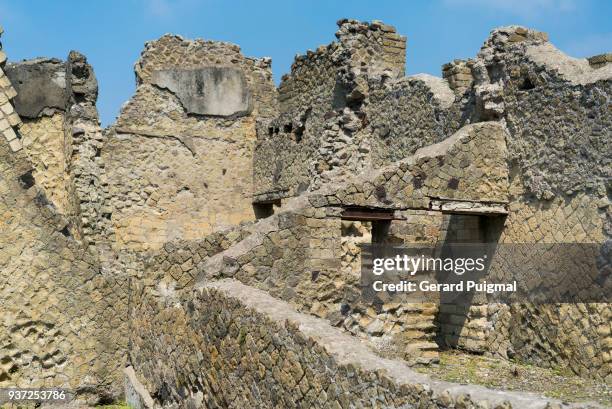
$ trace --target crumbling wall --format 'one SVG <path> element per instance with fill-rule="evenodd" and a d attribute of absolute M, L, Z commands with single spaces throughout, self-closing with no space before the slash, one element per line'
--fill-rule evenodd
<path fill-rule="evenodd" d="M 237 245 L 195 266 L 192 260 L 199 257 L 196 250 L 186 250 L 180 261 L 169 264 L 165 267 L 180 274 L 183 268 L 189 268 L 188 277 L 194 277 L 194 271 L 201 281 L 229 277 L 237 279 L 248 285 L 266 290 L 273 296 L 291 303 L 299 309 L 328 320 L 332 323 L 363 339 L 384 356 L 400 357 L 412 363 L 428 363 L 438 359 L 434 318 L 438 307 L 432 302 L 408 305 L 392 302 L 375 308 L 362 299 L 358 276 L 343 269 L 342 208 L 353 205 L 395 208 L 396 218 L 389 234 L 402 240 L 416 240 L 435 244 L 442 236 L 442 213 L 429 211 L 433 202 L 442 198 L 468 200 L 483 197 L 503 203 L 507 186 L 507 176 L 499 157 L 504 155 L 504 130 L 499 124 L 476 124 L 463 130 L 444 142 L 419 151 L 416 155 L 372 175 L 355 176 L 344 183 L 287 201 L 282 211 L 253 225 L 253 233 Z M 463 161 L 471 166 L 468 174 L 478 178 L 480 188 L 488 188 L 487 193 L 472 190 L 473 181 L 455 179 Z"/>
<path fill-rule="evenodd" d="M 469 109 L 455 95 L 449 87 L 448 83 L 442 79 L 424 74 L 420 74 L 395 80 L 378 81 L 370 78 L 370 89 L 365 110 L 368 121 L 368 137 L 371 148 L 371 165 L 376 168 L 404 159 L 415 153 L 417 149 L 439 142 L 455 132 L 463 125 L 469 122 Z"/>
<path fill-rule="evenodd" d="M 106 168 L 108 191 L 106 216 L 110 221 L 108 240 L 115 247 L 135 250 L 158 249 L 166 242 L 175 239 L 197 239 L 219 229 L 254 219 L 252 204 L 252 160 L 255 141 L 255 118 L 266 118 L 276 112 L 275 91 L 271 78 L 270 59 L 245 58 L 236 45 L 200 40 L 191 41 L 168 35 L 147 44 L 136 66 L 138 87 L 135 95 L 123 108 L 115 125 L 109 131 L 100 155 Z"/>
<path fill-rule="evenodd" d="M 92 68 L 81 53 L 72 51 L 66 61 L 42 58 L 7 64 L 7 75 L 16 86 L 15 110 L 23 119 L 19 132 L 25 152 L 34 166 L 32 175 L 45 191 L 48 198 L 60 212 L 70 220 L 69 231 L 79 239 L 86 239 L 91 245 L 95 240 L 95 235 L 104 225 L 100 209 L 105 191 L 100 182 L 103 166 L 97 160 L 102 137 L 96 105 L 98 85 Z"/>
<path fill-rule="evenodd" d="M 211 246 L 209 241 L 184 243 L 181 247 L 169 243 L 151 265 L 146 281 L 154 294 L 175 294 L 178 289 L 187 288 L 198 281 L 232 277 L 250 286 L 266 290 L 273 297 L 287 301 L 300 310 L 325 319 L 359 337 L 384 356 L 400 357 L 414 363 L 425 363 L 437 358 L 437 349 L 433 341 L 435 337 L 433 320 L 437 309 L 434 304 L 403 306 L 398 303 L 385 305 L 381 311 L 377 311 L 361 301 L 358 275 L 348 273 L 341 268 L 342 246 L 341 242 L 342 228 L 339 208 L 314 208 L 302 202 L 298 203 L 288 203 L 292 210 L 287 210 L 239 231 L 232 231 L 227 236 L 242 238 L 218 254 L 219 247 Z"/>
<path fill-rule="evenodd" d="M 488 390 L 484 388 L 438 382 L 416 373 L 401 362 L 378 358 L 357 340 L 331 327 L 325 321 L 294 312 L 290 305 L 232 280 L 226 280 L 186 292 L 176 297 L 162 298 L 140 291 L 136 292 L 133 314 L 134 324 L 130 356 L 138 379 L 146 388 L 156 404 L 177 407 L 249 407 L 258 408 L 281 407 L 286 408 L 305 407 L 346 408 L 356 405 L 400 408 L 426 405 L 437 408 L 470 407 L 515 408 L 543 408 L 560 403 L 533 395 Z"/>
<path fill-rule="evenodd" d="M 284 76 L 279 87 L 280 116 L 271 121 L 262 123 L 258 129 L 258 141 L 255 154 L 254 181 L 257 201 L 262 201 L 294 196 L 319 185 L 329 178 L 322 175 L 334 169 L 344 171 L 358 171 L 368 166 L 368 143 L 359 132 L 366 120 L 366 114 L 360 110 L 368 92 L 368 77 L 398 78 L 404 74 L 405 54 L 405 37 L 399 36 L 393 27 L 378 22 L 366 23 L 345 19 L 338 22 L 339 29 L 336 35 L 338 41 L 296 58 L 289 75 Z"/>
<path fill-rule="evenodd" d="M 96 252 L 76 239 L 69 227 L 73 221 L 65 216 L 46 195 L 61 191 L 49 182 L 51 173 L 35 173 L 35 167 L 44 159 L 50 158 L 40 149 L 27 148 L 22 147 L 35 132 L 26 132 L 26 137 L 17 131 L 20 121 L 10 101 L 16 94 L 4 73 L 4 59 L 0 63 L 0 98 L 2 102 L 0 118 L 0 199 L 0 296 L 2 303 L 0 326 L 0 387 L 64 387 L 75 391 L 83 398 L 94 404 L 102 397 L 109 399 L 120 395 L 120 368 L 123 364 L 127 345 L 126 330 L 128 281 L 101 273 Z M 33 127 L 53 121 L 57 116 L 40 119 Z M 51 143 L 52 154 L 57 154 L 63 148 Z M 51 133 L 48 137 L 59 139 L 58 133 Z M 36 137 L 45 137 L 44 132 L 36 132 Z M 40 176 L 42 187 L 35 177 Z"/>
<path fill-rule="evenodd" d="M 505 128 L 501 125 L 492 121 L 465 126 L 451 136 L 439 143 L 419 149 L 414 155 L 373 172 L 360 174 L 344 185 L 331 184 L 312 194 L 309 199 L 314 206 L 336 205 L 399 209 L 433 209 L 438 201 L 454 201 L 471 202 L 477 205 L 481 202 L 499 205 L 502 212 L 508 198 L 508 169 L 506 163 Z"/>
<path fill-rule="evenodd" d="M 551 45 L 545 33 L 514 26 L 494 30 L 475 59 L 453 61 L 443 66 L 443 80 L 423 75 L 400 79 L 372 70 L 362 77 L 354 70 L 350 80 L 339 74 L 333 88 L 346 98 L 324 117 L 328 120 L 318 130 L 320 145 L 307 145 L 316 139 L 302 138 L 298 161 L 293 159 L 294 130 L 303 128 L 299 114 L 297 122 L 285 121 L 292 135 L 282 135 L 280 122 L 266 134 L 260 132 L 258 147 L 263 154 L 256 157 L 256 184 L 265 187 L 255 200 L 290 196 L 305 190 L 323 189 L 320 195 L 310 198 L 313 205 L 394 207 L 398 202 L 417 209 L 462 207 L 457 203 L 448 204 L 452 199 L 490 201 L 502 213 L 509 213 L 504 230 L 499 239 L 501 243 L 606 243 L 610 238 L 609 163 L 610 139 L 610 64 L 605 64 L 606 55 L 587 61 L 567 57 Z M 606 305 L 575 305 L 566 313 L 556 306 L 494 307 L 487 313 L 478 305 L 471 311 L 449 311 L 450 315 L 473 316 L 480 328 L 461 327 L 450 338 L 458 337 L 461 346 L 474 351 L 486 351 L 541 363 L 545 361 L 570 364 L 577 373 L 606 377 L 610 372 L 609 328 L 603 323 L 610 314 Z M 479 122 L 498 122 L 504 127 L 507 152 L 494 159 L 508 169 L 495 176 L 509 181 L 510 188 L 501 195 L 492 194 L 497 189 L 479 177 L 491 175 L 468 168 L 470 160 L 451 165 L 434 163 L 421 175 L 385 170 L 384 166 L 407 157 L 421 149 L 445 140 L 463 126 Z M 295 70 L 285 81 L 325 84 L 326 90 L 309 97 L 327 107 L 332 103 L 331 74 L 317 81 L 316 72 Z M 327 191 L 325 182 L 343 180 L 360 171 L 368 172 L 381 167 L 379 179 L 371 186 L 367 182 L 369 175 L 349 189 L 339 189 L 332 183 Z M 295 66 L 314 64 L 325 50 L 345 46 L 340 42 L 298 59 Z M 460 178 L 477 176 L 466 184 L 477 190 L 465 196 L 452 191 Z M 340 25 L 349 37 L 359 31 L 351 21 Z M 274 140 L 284 153 L 278 155 L 266 148 Z M 439 197 L 443 203 L 421 197 L 423 179 L 429 198 Z M 450 176 L 445 185 L 434 176 L 438 171 Z M 543 329 L 565 326 L 566 331 L 550 333 Z M 573 325 L 583 328 L 584 334 L 567 330 Z M 528 317 L 534 328 L 518 325 Z M 273 163 L 269 157 L 281 157 Z"/>
<path fill-rule="evenodd" d="M 75 51 L 71 51 L 67 59 L 66 68 L 70 96 L 65 128 L 67 149 L 69 149 L 71 175 L 74 181 L 75 197 L 78 201 L 80 218 L 79 226 L 83 233 L 84 239 L 89 245 L 100 245 L 97 249 L 99 255 L 103 253 L 102 244 L 99 240 L 110 227 L 105 208 L 108 196 L 108 191 L 105 180 L 105 165 L 101 158 L 101 150 L 104 138 L 100 124 L 96 104 L 98 93 L 98 85 L 93 69 L 87 62 L 86 57 Z"/>
<path fill-rule="evenodd" d="M 340 20 L 338 41 L 298 57 L 277 92 L 272 83 L 269 59 L 244 58 L 236 45 L 167 35 L 147 44 L 136 66 L 137 90 L 112 127 L 102 133 L 95 108 L 97 82 L 83 55 L 72 52 L 66 62 L 46 59 L 15 64 L 8 70 L 19 91 L 18 95 L 0 70 L 0 193 L 0 258 L 2 299 L 8 301 L 1 337 L 0 386 L 28 382 L 72 387 L 84 394 L 116 396 L 118 376 L 130 333 L 135 343 L 130 356 L 158 402 L 182 403 L 186 396 L 202 403 L 252 406 L 255 398 L 271 404 L 342 406 L 348 393 L 365 402 L 369 391 L 354 385 L 367 383 L 385 405 L 435 401 L 437 407 L 452 407 L 455 397 L 423 387 L 385 381 L 375 372 L 352 373 L 300 333 L 310 324 L 333 337 L 339 349 L 355 344 L 352 334 L 381 355 L 423 364 L 437 360 L 436 334 L 441 344 L 533 362 L 541 366 L 568 365 L 578 374 L 609 379 L 612 360 L 609 303 L 549 305 L 517 304 L 440 308 L 434 303 L 409 304 L 387 303 L 374 309 L 361 302 L 350 246 L 343 237 L 343 213 L 348 208 L 385 210 L 393 215 L 388 240 L 407 243 L 481 239 L 469 223 L 454 223 L 448 212 L 506 215 L 499 243 L 609 243 L 612 224 L 609 199 L 611 120 L 609 106 L 611 64 L 564 57 L 541 33 L 519 27 L 495 29 L 476 58 L 444 65 L 442 79 L 421 75 L 404 78 L 405 39 L 385 24 Z M 269 293 L 280 311 L 301 310 L 347 331 L 341 336 L 315 319 L 289 314 L 305 324 L 300 330 L 255 311 L 265 294 L 234 283 L 224 292 L 209 288 L 192 292 L 192 285 L 230 277 Z M 258 222 L 251 203 L 279 203 L 281 212 Z M 367 369 L 383 362 L 360 349 Z M 238 373 L 248 373 L 251 390 L 235 380 Z M 331 383 L 330 367 L 337 369 L 333 376 L 347 382 Z M 129 281 L 134 299 L 128 316 Z M 251 301 L 235 300 L 233 289 Z M 456 397 L 465 406 L 470 398 Z"/>
<path fill-rule="evenodd" d="M 336 68 L 334 64 L 334 55 L 341 54 L 338 45 L 334 44 L 309 53 L 310 58 L 298 57 L 292 66 L 292 76 L 283 76 L 279 89 L 279 109 L 282 117 L 267 123 L 263 122 L 259 124 L 257 132 L 257 142 L 254 159 L 253 180 L 256 197 L 264 195 L 263 199 L 276 199 L 287 196 L 287 190 L 293 186 L 298 192 L 305 191 L 309 184 L 309 168 L 312 160 L 317 154 L 319 136 L 324 130 L 324 115 L 333 109 L 336 78 Z"/>
<path fill-rule="evenodd" d="M 211 221 L 183 215 L 183 221 L 194 224 L 187 230 L 170 220 L 171 233 L 157 240 L 153 234 L 151 249 L 172 238 L 195 239 L 222 225 L 237 225 L 241 220 L 253 218 L 250 194 L 252 149 L 256 116 L 263 118 L 275 112 L 275 91 L 271 81 L 270 61 L 243 58 L 236 46 L 198 41 L 186 52 L 181 47 L 188 42 L 168 36 L 145 54 L 137 71 L 141 82 L 138 96 L 126 108 L 116 127 L 106 134 L 101 131 L 95 106 L 97 84 L 93 71 L 82 55 L 72 51 L 67 61 L 39 59 L 11 65 L 11 75 L 18 81 L 21 94 L 18 107 L 27 119 L 18 131 L 19 119 L 8 99 L 17 95 L 4 75 L 0 80 L 6 91 L 2 96 L 4 116 L 0 125 L 12 150 L 21 151 L 23 164 L 34 162 L 35 168 L 25 166 L 19 174 L 19 182 L 40 207 L 52 209 L 65 217 L 54 233 L 45 230 L 48 223 L 31 214 L 17 219 L 13 212 L 3 212 L 18 232 L 8 231 L 2 238 L 3 298 L 14 304 L 19 323 L 5 321 L 7 354 L 2 360 L 6 367 L 2 380 L 18 386 L 27 383 L 69 387 L 93 399 L 118 397 L 120 372 L 127 344 L 127 314 L 130 280 L 152 279 L 144 273 L 148 254 L 134 251 L 147 249 L 146 238 L 132 246 L 128 233 L 116 232 L 117 210 L 131 205 L 123 194 L 132 198 L 138 186 L 125 184 L 123 178 L 133 165 L 145 165 L 149 162 L 134 163 L 135 153 L 129 151 L 124 155 L 107 151 L 117 143 L 116 130 L 145 132 L 146 145 L 131 145 L 137 151 L 150 147 L 159 153 L 167 147 L 161 136 L 148 134 L 147 130 L 189 129 L 188 139 L 204 139 L 180 144 L 180 149 L 187 148 L 192 161 L 198 149 L 211 154 L 199 160 L 200 173 L 194 174 L 190 163 L 173 166 L 181 161 L 172 149 L 159 159 L 159 167 L 168 171 L 161 176 L 174 181 L 178 170 L 191 184 L 182 183 L 162 192 L 147 189 L 142 194 L 154 194 L 153 206 L 152 226 L 169 205 L 175 214 L 184 212 L 184 193 L 190 198 L 189 187 L 214 204 L 213 209 L 202 209 L 202 202 L 192 203 L 191 208 L 208 212 Z M 174 104 L 167 122 L 148 126 L 147 111 L 141 116 L 138 110 L 148 106 L 147 97 L 157 92 Z M 245 97 L 229 104 L 230 108 L 246 104 L 245 110 L 188 114 L 181 106 L 215 108 L 228 93 Z M 245 236 L 241 230 L 237 235 L 217 233 L 203 242 L 203 251 L 211 254 Z M 169 244 L 170 254 L 158 254 L 156 261 L 176 258 Z M 180 54 L 185 53 L 174 66 L 168 59 Z M 158 183 L 157 166 L 148 173 Z M 17 175 L 9 190 L 18 192 Z M 176 51 L 172 56 L 166 53 L 165 46 Z M 37 342 L 44 344 L 46 349 L 31 346 Z M 182 128 L 175 126 L 182 120 L 188 123 Z M 209 61 L 201 67 L 204 54 Z M 151 78 L 163 71 L 166 76 Z M 161 146 L 152 145 L 158 138 Z M 194 67 L 186 63 L 193 58 Z M 237 157 L 226 157 L 232 151 Z M 57 234 L 68 239 L 57 240 Z M 163 274 L 177 274 L 172 270 Z"/>
<path fill-rule="evenodd" d="M 601 243 L 604 247 L 610 239 L 609 161 L 611 120 L 609 105 L 612 69 L 609 65 L 595 69 L 586 61 L 566 56 L 549 43 L 545 34 L 515 26 L 494 30 L 472 65 L 475 81 L 476 110 L 485 117 L 498 118 L 507 124 L 508 161 L 510 169 L 510 201 L 509 212 L 499 243 Z M 547 366 L 569 365 L 576 373 L 604 378 L 610 377 L 610 328 L 608 323 L 611 312 L 609 304 L 543 305 L 490 306 L 488 314 L 492 328 L 487 337 L 488 348 L 494 352 Z"/>
<path fill-rule="evenodd" d="M 71 146 L 66 133 L 68 128 L 69 84 L 70 79 L 67 75 L 66 63 L 58 59 L 39 58 L 16 63 L 7 64 L 7 75 L 16 88 L 15 109 L 24 121 L 19 130 L 24 148 L 34 167 L 32 175 L 45 190 L 47 196 L 54 204 L 58 210 L 72 221 L 70 228 L 73 234 L 80 238 L 81 234 L 79 227 L 79 204 L 75 194 L 74 182 L 69 170 L 71 163 Z"/>

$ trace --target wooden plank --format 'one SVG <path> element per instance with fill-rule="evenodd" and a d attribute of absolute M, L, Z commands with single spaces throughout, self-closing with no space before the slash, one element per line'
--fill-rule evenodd
<path fill-rule="evenodd" d="M 394 214 L 393 210 L 376 209 L 364 208 L 347 208 L 342 212 L 341 217 L 343 220 L 356 221 L 370 221 L 391 220 L 395 220 Z"/>

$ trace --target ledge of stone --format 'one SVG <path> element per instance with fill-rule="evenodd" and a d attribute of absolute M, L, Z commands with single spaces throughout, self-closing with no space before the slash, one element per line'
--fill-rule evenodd
<path fill-rule="evenodd" d="M 540 45 L 528 46 L 526 54 L 534 63 L 544 66 L 547 70 L 556 71 L 564 79 L 575 85 L 585 85 L 602 80 L 608 80 L 612 78 L 612 64 L 606 64 L 598 68 L 592 66 L 587 59 L 579 59 L 568 56 L 548 42 Z"/>
<path fill-rule="evenodd" d="M 496 405 L 506 405 L 510 403 L 512 408 L 528 409 L 563 408 L 571 408 L 588 407 L 581 404 L 565 406 L 558 401 L 532 393 L 495 390 L 476 385 L 463 385 L 434 380 L 425 375 L 415 372 L 404 362 L 380 358 L 359 340 L 333 327 L 325 320 L 297 312 L 290 304 L 274 298 L 265 292 L 245 285 L 235 280 L 225 279 L 204 284 L 201 289 L 215 289 L 238 301 L 243 305 L 264 315 L 280 325 L 295 324 L 306 337 L 312 339 L 321 346 L 342 365 L 352 365 L 360 367 L 366 371 L 386 373 L 397 385 L 420 385 L 432 391 L 434 397 L 450 395 L 453 399 L 461 395 L 468 395 L 475 401 Z"/>
<path fill-rule="evenodd" d="M 446 200 L 442 199 L 438 200 L 432 198 L 431 205 L 431 210 L 441 211 L 443 213 L 465 214 L 482 215 L 508 215 L 507 203 L 489 203 L 465 201 Z"/>
<path fill-rule="evenodd" d="M 417 81 L 421 82 L 430 89 L 434 97 L 439 103 L 442 108 L 448 109 L 455 102 L 455 95 L 452 89 L 451 89 L 447 80 L 427 74 L 417 74 L 405 78 L 409 81 Z"/>

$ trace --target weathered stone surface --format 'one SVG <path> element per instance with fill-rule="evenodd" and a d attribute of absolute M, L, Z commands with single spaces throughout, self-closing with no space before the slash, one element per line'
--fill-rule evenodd
<path fill-rule="evenodd" d="M 176 94 L 182 104 L 188 113 L 201 115 L 222 116 L 240 116 L 248 114 L 251 109 L 251 98 L 246 80 L 241 70 L 230 67 L 213 67 L 184 70 L 180 69 L 158 70 L 153 72 L 151 82 L 159 87 L 166 88 Z"/>
<path fill-rule="evenodd" d="M 283 76 L 279 89 L 279 115 L 271 121 L 262 121 L 258 130 L 258 141 L 255 152 L 254 171 L 256 194 L 265 199 L 293 196 L 319 185 L 330 178 L 324 175 L 334 170 L 340 174 L 360 172 L 370 161 L 368 136 L 360 132 L 364 119 L 370 115 L 362 106 L 372 89 L 370 82 L 385 79 L 391 81 L 402 77 L 405 69 L 405 48 L 406 38 L 385 30 L 375 23 L 370 24 L 353 20 L 343 19 L 338 22 L 337 41 L 297 56 L 291 68 L 291 73 Z"/>
<path fill-rule="evenodd" d="M 480 387 L 435 381 L 413 371 L 403 363 L 379 358 L 356 339 L 330 326 L 323 320 L 295 312 L 288 304 L 272 297 L 263 291 L 254 289 L 232 280 L 222 280 L 188 292 L 181 298 L 170 303 L 160 302 L 146 293 L 135 300 L 133 349 L 130 356 L 137 372 L 148 376 L 140 378 L 149 391 L 166 391 L 158 394 L 156 404 L 200 407 L 225 406 L 237 401 L 247 407 L 305 407 L 313 407 L 307 400 L 316 398 L 316 407 L 349 407 L 368 406 L 373 401 L 381 407 L 431 407 L 442 408 L 471 407 L 502 407 L 522 409 L 543 409 L 561 402 L 531 394 L 491 390 Z M 172 351 L 169 358 L 165 352 Z"/>
<path fill-rule="evenodd" d="M 44 116 L 36 119 L 26 120 L 20 128 L 21 140 L 23 145 L 35 168 L 34 177 L 47 194 L 47 198 L 53 203 L 62 214 L 74 214 L 73 202 L 70 196 L 72 188 L 65 155 L 64 134 L 64 115 L 58 112 L 51 116 Z"/>
<path fill-rule="evenodd" d="M 588 61 L 591 66 L 595 68 L 600 68 L 605 66 L 612 62 L 612 53 L 606 53 L 587 58 Z"/>
<path fill-rule="evenodd" d="M 12 107 L 15 91 L 0 68 L 0 105 L 5 104 L 0 114 L 0 202 L 0 295 L 2 302 L 0 317 L 0 387 L 63 387 L 79 392 L 79 400 L 93 404 L 100 399 L 111 399 L 120 395 L 122 378 L 117 371 L 122 367 L 127 341 L 124 318 L 127 313 L 127 276 L 102 271 L 97 251 L 82 242 L 80 215 L 89 215 L 86 206 L 79 207 L 80 199 L 93 191 L 93 185 L 82 170 L 84 161 L 89 157 L 81 141 L 73 141 L 72 135 L 82 136 L 93 128 L 99 132 L 94 96 L 82 94 L 81 103 L 66 93 L 75 78 L 64 76 L 66 63 L 46 59 L 19 63 L 33 79 L 24 95 L 45 105 L 44 114 L 21 122 Z M 91 81 L 90 69 L 83 57 L 80 62 L 85 71 L 76 73 L 82 81 Z M 89 120 L 89 129 L 81 122 L 85 117 Z M 46 81 L 52 82 L 36 89 L 37 84 Z M 79 191 L 78 186 L 87 186 L 87 191 Z M 74 149 L 80 154 L 72 155 Z"/>
<path fill-rule="evenodd" d="M 105 201 L 106 213 L 110 217 L 108 229 L 104 233 L 110 242 L 131 250 L 159 249 L 165 242 L 177 239 L 200 239 L 219 229 L 224 229 L 256 218 L 252 203 L 252 160 L 256 137 L 256 119 L 267 115 L 276 108 L 269 60 L 249 58 L 242 55 L 238 47 L 227 43 L 185 39 L 168 35 L 147 44 L 135 68 L 139 83 L 135 94 L 123 108 L 115 126 L 107 133 L 99 154 L 108 193 Z M 191 115 L 181 99 L 181 91 L 197 91 L 196 80 L 201 81 L 205 109 L 227 109 L 208 99 L 207 89 L 217 80 L 221 80 L 219 92 L 226 90 L 223 80 L 236 85 L 229 94 L 239 104 L 244 102 L 241 115 L 230 115 L 237 112 L 224 111 L 230 116 Z M 154 85 L 162 71 L 177 87 L 176 92 Z"/>
<path fill-rule="evenodd" d="M 0 387 L 61 387 L 82 391 L 80 398 L 94 403 L 101 397 L 115 397 L 120 391 L 118 371 L 122 365 L 127 339 L 124 335 L 125 322 L 121 317 L 127 313 L 127 282 L 125 276 L 101 273 L 98 257 L 92 248 L 83 247 L 75 238 L 72 221 L 60 214 L 46 197 L 44 190 L 35 184 L 19 185 L 18 180 L 32 170 L 25 149 L 14 153 L 3 138 L 0 142 L 0 280 L 0 297 L 2 301 L 0 309 Z"/>
<path fill-rule="evenodd" d="M 55 110 L 65 110 L 68 102 L 68 95 L 66 89 L 66 66 L 62 61 L 55 59 L 37 59 L 16 63 L 7 64 L 6 73 L 17 92 L 17 96 L 14 100 L 15 108 L 20 116 L 28 118 L 34 118 Z"/>
<path fill-rule="evenodd" d="M 452 306 L 432 302 L 368 304 L 359 295 L 360 243 L 462 243 L 495 239 L 499 243 L 600 243 L 604 251 L 612 233 L 609 194 L 611 64 L 568 58 L 548 43 L 545 34 L 513 25 L 494 30 L 475 59 L 453 61 L 443 67 L 443 79 L 423 75 L 404 77 L 405 41 L 390 25 L 340 20 L 336 42 L 299 56 L 277 91 L 271 77 L 270 60 L 244 57 L 237 45 L 166 35 L 147 44 L 136 65 L 137 90 L 111 128 L 100 130 L 96 109 L 97 81 L 84 56 L 71 51 L 67 62 L 40 60 L 22 64 L 56 77 L 66 94 L 64 104 L 43 102 L 58 97 L 57 90 L 23 93 L 44 106 L 21 121 L 13 103 L 17 93 L 0 67 L 0 294 L 3 301 L 0 324 L 0 386 L 20 385 L 70 386 L 92 400 L 118 396 L 126 353 L 154 398 L 170 407 L 349 407 L 355 399 L 366 407 L 491 407 L 511 407 L 542 406 L 544 400 L 523 394 L 498 393 L 417 378 L 405 365 L 436 363 L 440 346 L 525 361 L 544 366 L 562 365 L 583 376 L 611 380 L 611 303 L 486 305 Z M 376 212 L 391 217 L 386 225 L 344 217 L 346 211 Z M 220 83 L 217 95 L 204 92 L 216 76 Z M 215 283 L 223 277 L 237 282 Z"/>

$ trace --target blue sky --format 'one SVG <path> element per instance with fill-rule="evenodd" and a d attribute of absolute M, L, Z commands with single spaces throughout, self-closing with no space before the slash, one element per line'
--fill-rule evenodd
<path fill-rule="evenodd" d="M 500 25 L 520 24 L 547 32 L 555 45 L 570 55 L 584 57 L 612 50 L 612 0 L 456 0 L 422 1 L 348 0 L 344 1 L 292 0 L 257 1 L 235 0 L 114 0 L 98 1 L 0 0 L 0 24 L 6 29 L 1 41 L 11 61 L 42 56 L 65 58 L 72 48 L 84 53 L 94 67 L 100 86 L 98 105 L 103 125 L 113 122 L 122 104 L 130 98 L 135 88 L 133 68 L 145 41 L 155 39 L 166 33 L 176 33 L 186 37 L 228 41 L 240 45 L 245 56 L 272 57 L 274 77 L 277 82 L 288 71 L 295 55 L 333 41 L 337 20 L 344 17 L 366 20 L 378 19 L 396 26 L 400 34 L 407 35 L 407 74 L 424 72 L 440 76 L 440 65 L 453 59 L 474 56 L 491 30 Z"/>

